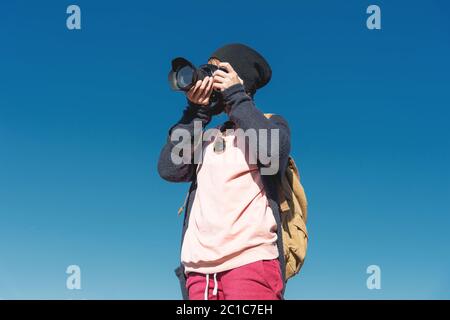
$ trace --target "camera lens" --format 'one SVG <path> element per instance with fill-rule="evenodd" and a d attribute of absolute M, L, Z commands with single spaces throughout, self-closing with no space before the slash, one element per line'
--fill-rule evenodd
<path fill-rule="evenodd" d="M 177 83 L 180 89 L 188 89 L 189 86 L 193 84 L 195 70 L 189 66 L 184 66 L 177 71 L 176 78 Z"/>

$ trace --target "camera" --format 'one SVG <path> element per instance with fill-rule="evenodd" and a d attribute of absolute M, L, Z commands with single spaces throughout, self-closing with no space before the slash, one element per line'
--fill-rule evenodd
<path fill-rule="evenodd" d="M 200 65 L 198 68 L 192 63 L 186 59 L 181 57 L 177 57 L 171 61 L 172 68 L 168 75 L 168 79 L 170 87 L 175 91 L 181 91 L 186 92 L 190 90 L 195 85 L 198 80 L 203 80 L 206 76 L 212 77 L 214 72 L 217 70 L 221 70 L 227 73 L 227 70 L 212 64 L 208 64 Z M 220 91 L 214 90 L 211 95 L 210 100 L 213 103 L 220 99 Z"/>

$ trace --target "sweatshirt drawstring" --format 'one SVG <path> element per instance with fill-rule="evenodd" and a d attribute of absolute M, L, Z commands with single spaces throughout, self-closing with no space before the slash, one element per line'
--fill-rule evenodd
<path fill-rule="evenodd" d="M 204 300 L 208 300 L 208 295 L 209 279 L 209 274 L 206 274 L 206 283 L 204 295 Z"/>
<path fill-rule="evenodd" d="M 206 274 L 206 284 L 204 294 L 204 300 L 208 300 L 209 278 L 209 274 Z M 218 288 L 217 277 L 217 273 L 214 273 L 213 278 L 214 278 L 214 282 L 213 295 L 217 295 Z"/>
<path fill-rule="evenodd" d="M 217 281 L 217 273 L 214 273 L 214 284 L 213 295 L 217 295 L 218 288 Z"/>

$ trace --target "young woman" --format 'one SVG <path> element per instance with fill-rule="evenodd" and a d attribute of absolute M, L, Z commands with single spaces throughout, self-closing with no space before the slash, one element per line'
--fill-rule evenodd
<path fill-rule="evenodd" d="M 171 159 L 171 153 L 175 144 L 169 139 L 161 151 L 158 167 L 159 174 L 166 180 L 176 182 L 191 182 L 183 226 L 181 252 L 181 263 L 175 272 L 179 278 L 184 299 L 282 299 L 285 285 L 284 276 L 284 260 L 277 190 L 280 174 L 284 172 L 290 149 L 290 131 L 285 120 L 276 114 L 268 118 L 254 105 L 253 97 L 257 90 L 267 84 L 271 77 L 271 70 L 266 60 L 254 50 L 242 44 L 231 44 L 214 51 L 208 62 L 224 69 L 216 71 L 213 76 L 200 81 L 187 93 L 188 103 L 181 119 L 169 130 L 169 135 L 176 129 L 184 129 L 194 136 L 194 122 L 200 122 L 203 128 L 210 122 L 212 115 L 225 111 L 230 119 L 220 128 L 221 134 L 202 144 L 202 160 L 200 164 L 190 163 L 175 164 Z M 258 135 L 258 153 L 254 152 L 257 162 L 250 162 L 248 153 L 252 151 L 236 142 L 236 135 L 225 130 L 230 128 L 255 131 L 266 130 L 267 138 L 262 144 Z M 275 175 L 266 175 L 261 173 L 267 162 L 259 158 L 262 153 L 263 150 L 266 155 L 278 157 L 279 167 Z M 222 98 L 221 103 L 211 106 L 210 97 L 214 89 L 220 91 Z M 278 133 L 278 139 L 273 143 L 271 136 L 275 129 Z M 219 139 L 222 147 L 217 148 Z"/>

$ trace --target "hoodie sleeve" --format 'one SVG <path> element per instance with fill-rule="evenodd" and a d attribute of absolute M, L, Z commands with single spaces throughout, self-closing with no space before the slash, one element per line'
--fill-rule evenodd
<path fill-rule="evenodd" d="M 278 172 L 284 172 L 286 167 L 291 147 L 290 134 L 290 130 L 286 121 L 281 116 L 273 115 L 270 119 L 266 118 L 262 112 L 258 110 L 250 96 L 245 91 L 244 85 L 236 84 L 224 90 L 222 94 L 226 104 L 230 106 L 229 118 L 239 126 L 238 127 L 244 130 L 251 129 L 255 129 L 257 138 L 257 159 L 262 166 L 268 166 L 261 158 L 262 153 L 269 158 L 278 157 L 279 161 L 279 168 Z M 260 143 L 260 137 L 259 130 L 264 129 L 267 131 L 267 143 Z M 272 129 L 278 129 L 279 139 L 272 141 Z"/>
<path fill-rule="evenodd" d="M 212 118 L 206 107 L 194 104 L 188 101 L 188 106 L 184 109 L 182 118 L 173 126 L 169 130 L 167 140 L 160 153 L 158 164 L 158 173 L 165 180 L 173 182 L 185 182 L 192 181 L 195 174 L 196 165 L 193 160 L 193 156 L 195 151 L 194 145 L 199 145 L 194 142 L 195 127 L 195 123 L 201 124 L 202 131 Z M 180 128 L 190 135 L 190 140 L 187 142 L 191 144 L 191 161 L 178 164 L 174 163 L 171 155 L 175 146 L 180 147 L 179 142 L 171 140 L 171 133 Z M 200 142 L 200 148 L 202 145 Z"/>

